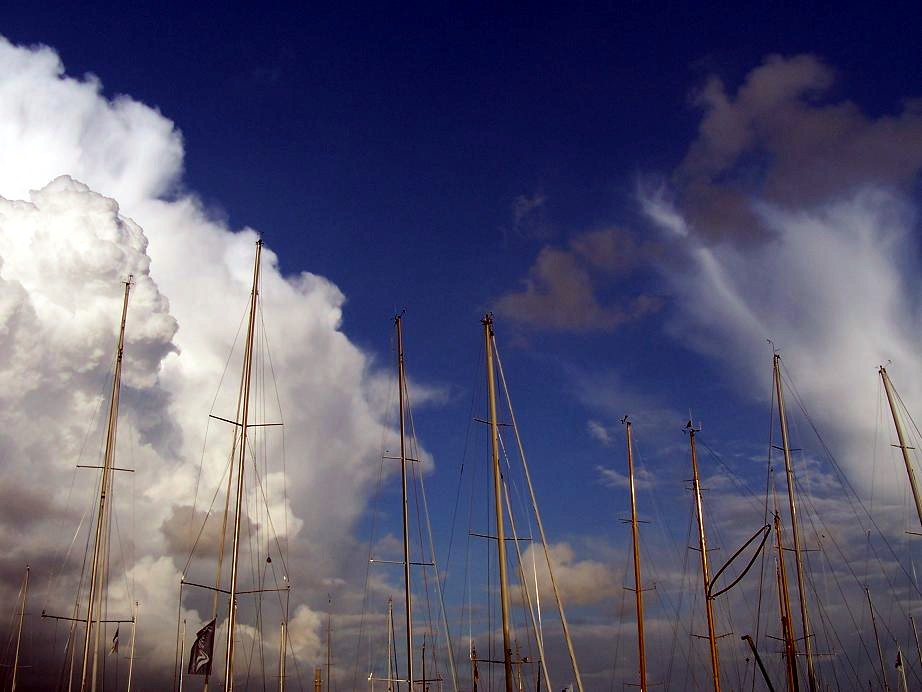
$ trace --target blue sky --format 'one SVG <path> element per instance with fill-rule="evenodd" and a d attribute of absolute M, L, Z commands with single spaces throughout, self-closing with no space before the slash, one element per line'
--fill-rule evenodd
<path fill-rule="evenodd" d="M 164 5 L 53 6 L 34 3 L 0 10 L 0 33 L 15 45 L 45 44 L 57 52 L 69 78 L 97 75 L 105 99 L 123 94 L 158 111 L 182 133 L 182 170 L 157 197 L 173 202 L 194 194 L 207 216 L 224 228 L 257 228 L 288 278 L 307 271 L 333 283 L 344 296 L 341 331 L 363 354 L 356 377 L 392 367 L 392 315 L 406 307 L 407 370 L 427 399 L 415 412 L 419 440 L 437 462 L 428 485 L 436 508 L 452 507 L 472 399 L 483 401 L 481 314 L 494 309 L 506 372 L 552 538 L 576 545 L 576 559 L 613 564 L 629 535 L 617 522 L 628 500 L 598 467 L 625 472 L 620 415 L 634 414 L 640 447 L 675 539 L 681 544 L 690 509 L 682 427 L 689 414 L 704 423 L 704 436 L 756 490 L 763 480 L 770 396 L 771 336 L 789 361 L 793 378 L 858 488 L 872 479 L 898 525 L 906 500 L 861 461 L 876 441 L 854 422 L 875 417 L 874 367 L 890 357 L 908 403 L 919 400 L 917 341 L 919 318 L 919 105 L 920 53 L 912 30 L 922 19 L 919 6 L 730 7 L 644 6 L 499 8 L 493 5 L 214 8 Z M 348 532 L 361 544 L 370 516 L 361 511 Z M 169 301 L 209 308 L 208 297 L 167 294 Z M 447 510 L 433 516 L 441 542 L 451 531 Z M 26 181 L 32 189 L 79 170 L 49 169 L 48 179 Z M 857 380 L 866 388 L 851 401 L 845 385 Z M 327 565 L 329 577 L 356 564 Z M 8 186 L 0 195 L 15 200 L 24 194 Z M 893 269 L 896 278 L 877 280 L 877 270 Z M 7 160 L 8 180 L 19 161 Z"/>

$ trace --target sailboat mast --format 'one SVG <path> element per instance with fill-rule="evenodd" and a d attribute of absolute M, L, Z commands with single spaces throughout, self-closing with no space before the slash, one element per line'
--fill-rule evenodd
<path fill-rule="evenodd" d="M 182 622 L 180 638 L 180 662 L 179 671 L 178 692 L 182 692 L 183 688 L 183 681 L 185 669 L 185 641 L 186 621 L 184 618 Z"/>
<path fill-rule="evenodd" d="M 130 652 L 128 676 L 127 688 L 127 692 L 131 692 L 133 671 L 135 655 L 136 631 L 139 612 L 139 605 L 137 601 L 135 603 L 135 612 L 132 621 L 132 629 L 130 645 Z"/>
<path fill-rule="evenodd" d="M 399 405 L 400 458 L 401 468 L 402 510 L 404 586 L 406 629 L 406 655 L 407 677 L 410 692 L 412 692 L 414 676 L 413 665 L 412 610 L 410 566 L 409 525 L 406 443 L 405 439 L 406 427 L 406 407 L 405 394 L 406 390 L 402 327 L 402 315 L 396 315 L 395 320 L 397 347 L 397 357 Z"/>
<path fill-rule="evenodd" d="M 387 688 L 387 692 L 393 692 L 394 686 L 393 681 L 396 676 L 392 668 L 393 634 L 393 607 L 392 598 L 388 597 L 387 622 L 387 666 L 386 670 Z"/>
<path fill-rule="evenodd" d="M 788 427 L 785 410 L 784 397 L 780 365 L 780 355 L 776 353 L 773 357 L 773 377 L 778 410 L 786 475 L 794 553 L 805 654 L 810 692 L 817 692 L 817 683 L 814 665 L 812 636 L 807 607 L 806 586 L 802 558 L 802 548 L 800 539 L 795 500 L 794 477 L 792 465 Z"/>
<path fill-rule="evenodd" d="M 99 606 L 104 556 L 105 535 L 107 527 L 107 503 L 111 482 L 111 473 L 116 440 L 121 374 L 125 339 L 125 329 L 129 296 L 132 280 L 131 275 L 125 283 L 116 358 L 107 423 L 107 432 L 95 530 L 87 613 L 87 625 L 85 635 L 81 679 L 81 692 L 85 692 L 88 686 L 89 658 L 94 619 L 100 620 L 100 610 Z M 98 635 L 94 656 L 93 676 L 90 689 L 95 691 L 96 673 L 96 654 L 98 654 Z M 99 622 L 95 628 L 98 632 Z"/>
<path fill-rule="evenodd" d="M 279 692 L 284 692 L 285 686 L 286 664 L 287 633 L 285 620 L 283 620 L 280 625 L 280 642 L 279 665 Z"/>
<path fill-rule="evenodd" d="M 330 692 L 331 686 L 332 651 L 332 601 L 331 597 L 328 601 L 327 626 L 327 636 L 326 667 L 327 671 L 326 682 L 326 692 Z"/>
<path fill-rule="evenodd" d="M 708 635 L 714 690 L 720 692 L 720 684 L 719 661 L 712 602 L 710 594 L 710 578 L 705 530 L 704 525 L 699 473 L 698 469 L 695 438 L 696 430 L 689 421 L 687 428 L 689 436 L 693 476 L 693 487 L 699 538 L 699 545 L 705 596 L 705 604 L 708 628 Z"/>
<path fill-rule="evenodd" d="M 647 692 L 644 632 L 644 614 L 639 547 L 639 534 L 636 504 L 636 489 L 635 484 L 632 439 L 632 422 L 625 420 L 626 425 L 627 455 L 631 509 L 632 544 L 633 550 L 635 591 L 638 642 L 640 684 L 639 682 L 641 692 Z"/>
<path fill-rule="evenodd" d="M 791 611 L 787 575 L 784 558 L 783 535 L 780 514 L 776 511 L 774 517 L 774 525 L 776 536 L 778 563 L 778 577 L 782 624 L 785 647 L 787 682 L 789 692 L 798 692 L 799 686 L 796 664 L 796 646 L 791 615 Z"/>
<path fill-rule="evenodd" d="M 17 636 L 15 653 L 12 673 L 11 692 L 15 692 L 17 684 L 17 677 L 20 653 L 21 639 L 24 617 L 27 599 L 30 573 L 30 568 L 27 564 L 23 585 L 21 606 L 17 632 Z"/>
<path fill-rule="evenodd" d="M 880 667 L 881 677 L 885 692 L 889 692 L 890 688 L 887 680 L 886 671 L 876 621 L 873 604 L 871 598 L 869 587 L 866 586 L 865 589 L 868 602 L 871 621 L 874 634 Z"/>
<path fill-rule="evenodd" d="M 922 525 L 922 500 L 909 455 L 902 424 L 897 410 L 895 394 L 888 374 L 884 366 L 880 366 L 879 373 L 882 380 L 888 401 L 902 454 L 920 523 Z"/>
<path fill-rule="evenodd" d="M 496 388 L 493 359 L 493 315 L 487 314 L 483 319 L 486 355 L 487 386 L 489 409 L 491 448 L 496 524 L 496 536 L 498 552 L 503 643 L 503 659 L 505 675 L 505 692 L 513 692 L 514 679 L 511 659 L 509 605 L 502 497 L 502 478 L 499 460 L 499 444 L 496 399 Z"/>
<path fill-rule="evenodd" d="M 922 647 L 920 647 L 920 642 L 917 630 L 914 619 L 912 615 L 910 615 L 909 618 L 914 637 L 914 639 L 920 663 L 922 666 Z"/>
<path fill-rule="evenodd" d="M 225 664 L 224 687 L 225 692 L 230 692 L 233 687 L 233 663 L 236 616 L 237 584 L 240 536 L 244 487 L 244 477 L 247 443 L 248 418 L 253 356 L 254 337 L 256 320 L 262 240 L 257 240 L 254 265 L 246 341 L 244 352 L 242 399 L 241 412 L 238 422 L 240 443 L 238 449 L 237 477 L 232 554 L 231 577 L 228 595 L 228 627 Z"/>

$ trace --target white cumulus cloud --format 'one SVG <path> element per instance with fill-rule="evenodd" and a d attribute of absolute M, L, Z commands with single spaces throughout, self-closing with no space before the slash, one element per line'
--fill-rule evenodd
<path fill-rule="evenodd" d="M 139 665 L 167 676 L 171 670 L 173 642 L 177 581 L 182 561 L 168 519 L 189 516 L 207 418 L 248 298 L 256 231 L 232 229 L 209 213 L 182 181 L 183 139 L 177 127 L 157 110 L 126 96 L 106 97 L 97 77 L 71 78 L 52 48 L 14 46 L 0 36 L 0 303 L 0 342 L 6 354 L 0 368 L 0 450 L 6 466 L 2 495 L 29 506 L 27 517 L 0 514 L 0 533 L 16 536 L 5 566 L 8 589 L 23 562 L 42 563 L 36 553 L 60 554 L 85 507 L 67 494 L 74 463 L 98 464 L 99 409 L 105 409 L 122 293 L 120 282 L 133 273 L 135 285 L 128 313 L 120 456 L 137 470 L 130 482 L 118 477 L 116 520 L 136 525 L 134 544 L 125 536 L 126 567 L 143 600 L 139 645 L 150 652 Z M 328 279 L 306 272 L 285 277 L 270 247 L 263 252 L 261 306 L 285 423 L 288 473 L 287 504 L 277 473 L 264 479 L 273 489 L 271 517 L 280 533 L 287 527 L 293 555 L 292 641 L 307 670 L 317 647 L 309 603 L 327 598 L 322 581 L 339 578 L 348 552 L 329 549 L 337 541 L 346 544 L 377 472 L 375 460 L 389 434 L 374 394 L 381 389 L 369 359 L 340 329 L 344 295 Z M 220 478 L 230 443 L 228 430 L 212 424 L 200 495 L 212 492 Z M 218 398 L 215 414 L 233 418 L 232 394 Z M 79 496 L 92 497 L 91 475 L 77 478 Z M 228 368 L 228 382 L 239 377 L 239 353 Z M 87 436 L 87 421 L 96 421 L 93 435 Z M 66 607 L 66 595 L 51 607 Z M 47 572 L 57 563 L 46 557 Z"/>

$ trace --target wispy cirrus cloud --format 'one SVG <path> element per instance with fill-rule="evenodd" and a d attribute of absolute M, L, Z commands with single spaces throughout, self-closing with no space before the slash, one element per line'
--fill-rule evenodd
<path fill-rule="evenodd" d="M 876 366 L 893 359 L 904 399 L 912 411 L 922 405 L 922 367 L 913 347 L 922 319 L 918 231 L 918 203 L 910 188 L 922 167 L 922 111 L 917 100 L 907 100 L 898 115 L 867 116 L 852 102 L 825 99 L 836 73 L 812 55 L 788 57 L 771 56 L 749 74 L 734 93 L 712 77 L 696 97 L 704 112 L 699 133 L 675 174 L 672 186 L 640 189 L 640 202 L 649 219 L 663 230 L 672 250 L 685 258 L 680 269 L 660 273 L 676 308 L 668 312 L 667 328 L 693 348 L 731 365 L 746 390 L 769 391 L 771 369 L 767 337 L 783 352 L 790 384 L 836 450 L 857 487 L 871 489 L 873 444 L 879 400 Z M 899 475 L 889 474 L 875 485 L 878 492 L 899 493 Z M 788 412 L 804 420 L 793 403 Z"/>

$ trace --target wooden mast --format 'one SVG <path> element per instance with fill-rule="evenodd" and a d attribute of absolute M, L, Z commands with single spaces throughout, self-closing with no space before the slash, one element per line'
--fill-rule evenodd
<path fill-rule="evenodd" d="M 25 611 L 27 599 L 30 573 L 30 568 L 27 564 L 22 591 L 22 599 L 18 624 L 16 644 L 12 675 L 11 688 L 11 692 L 15 692 L 17 685 L 17 676 L 19 663 L 22 631 Z"/>
<path fill-rule="evenodd" d="M 794 481 L 788 428 L 785 411 L 783 387 L 780 366 L 780 355 L 776 353 L 773 357 L 773 377 L 779 417 L 791 520 L 791 529 L 794 546 L 794 553 L 805 654 L 810 692 L 817 692 L 817 681 L 814 667 L 812 634 L 807 607 L 806 584 L 802 561 L 802 548 L 796 510 Z"/>
<path fill-rule="evenodd" d="M 106 535 L 108 527 L 109 506 L 106 500 L 110 493 L 112 478 L 112 469 L 116 439 L 121 376 L 125 338 L 125 328 L 129 295 L 133 277 L 129 276 L 125 282 L 115 366 L 108 415 L 106 440 L 94 538 L 94 543 L 87 612 L 87 625 L 85 633 L 80 692 L 86 692 L 87 688 L 95 692 L 98 663 L 99 636 L 102 605 L 101 592 L 103 588 L 105 556 L 107 546 Z M 89 659 L 91 640 L 95 632 L 92 675 L 90 680 Z"/>
<path fill-rule="evenodd" d="M 560 620 L 575 681 L 577 692 L 583 692 L 584 688 L 582 683 L 581 674 L 576 657 L 560 592 L 551 562 L 546 534 L 537 501 L 535 492 L 511 402 L 511 398 L 509 393 L 494 336 L 493 341 L 493 351 L 496 355 L 496 361 L 500 378 L 503 388 L 510 418 L 522 464 L 524 474 L 541 541 L 542 547 L 548 568 L 548 572 Z M 536 598 L 539 603 L 538 611 L 539 615 L 538 625 L 540 629 L 540 599 Z M 536 595 L 537 593 L 537 574 L 536 576 Z"/>
<path fill-rule="evenodd" d="M 633 550 L 635 594 L 637 625 L 640 682 L 639 684 L 641 692 L 647 691 L 644 631 L 644 614 L 639 547 L 639 534 L 636 504 L 636 489 L 635 485 L 632 440 L 632 424 L 626 417 L 622 420 L 626 425 L 627 455 L 631 511 L 632 544 Z"/>
<path fill-rule="evenodd" d="M 896 404 L 896 396 L 891 382 L 885 367 L 880 365 L 879 373 L 883 383 L 897 434 L 900 449 L 902 454 L 920 523 L 922 525 L 922 500 L 909 455 L 904 433 Z"/>
<path fill-rule="evenodd" d="M 689 420 L 686 429 L 689 434 L 693 477 L 693 488 L 698 528 L 699 546 L 705 596 L 705 604 L 708 628 L 708 638 L 714 690 L 720 692 L 719 660 L 712 603 L 712 599 L 710 595 L 710 578 L 700 485 L 700 481 L 697 460 L 695 437 L 697 431 Z"/>
<path fill-rule="evenodd" d="M 486 358 L 487 389 L 488 395 L 492 465 L 494 492 L 499 571 L 503 643 L 503 658 L 505 677 L 505 692 L 513 692 L 514 680 L 511 655 L 510 636 L 509 604 L 502 496 L 502 478 L 499 457 L 499 446 L 494 367 L 493 360 L 493 319 L 490 313 L 483 318 Z"/>
<path fill-rule="evenodd" d="M 776 536 L 778 563 L 778 576 L 782 626 L 785 649 L 786 663 L 787 685 L 789 692 L 799 692 L 799 683 L 797 675 L 796 660 L 797 653 L 792 621 L 792 616 L 784 557 L 783 536 L 780 514 L 776 511 L 774 517 L 774 525 Z"/>
<path fill-rule="evenodd" d="M 410 692 L 412 692 L 414 676 L 413 665 L 412 608 L 410 565 L 408 492 L 407 477 L 407 461 L 405 435 L 406 431 L 406 405 L 405 396 L 406 390 L 402 327 L 402 315 L 398 314 L 395 319 L 397 346 L 397 359 L 399 402 L 400 459 L 401 469 L 402 511 L 404 584 L 406 629 L 406 655 L 407 677 Z"/>
<path fill-rule="evenodd" d="M 262 239 L 256 241 L 256 246 L 246 342 L 245 346 L 242 378 L 243 382 L 241 394 L 240 414 L 237 422 L 240 442 L 238 449 L 235 510 L 232 554 L 231 577 L 228 594 L 228 627 L 225 664 L 224 687 L 225 692 L 230 692 L 233 687 L 233 679 L 234 645 L 237 604 L 237 583 L 239 556 L 239 544 L 243 504 L 245 460 L 246 462 L 249 405 L 256 320 Z"/>

